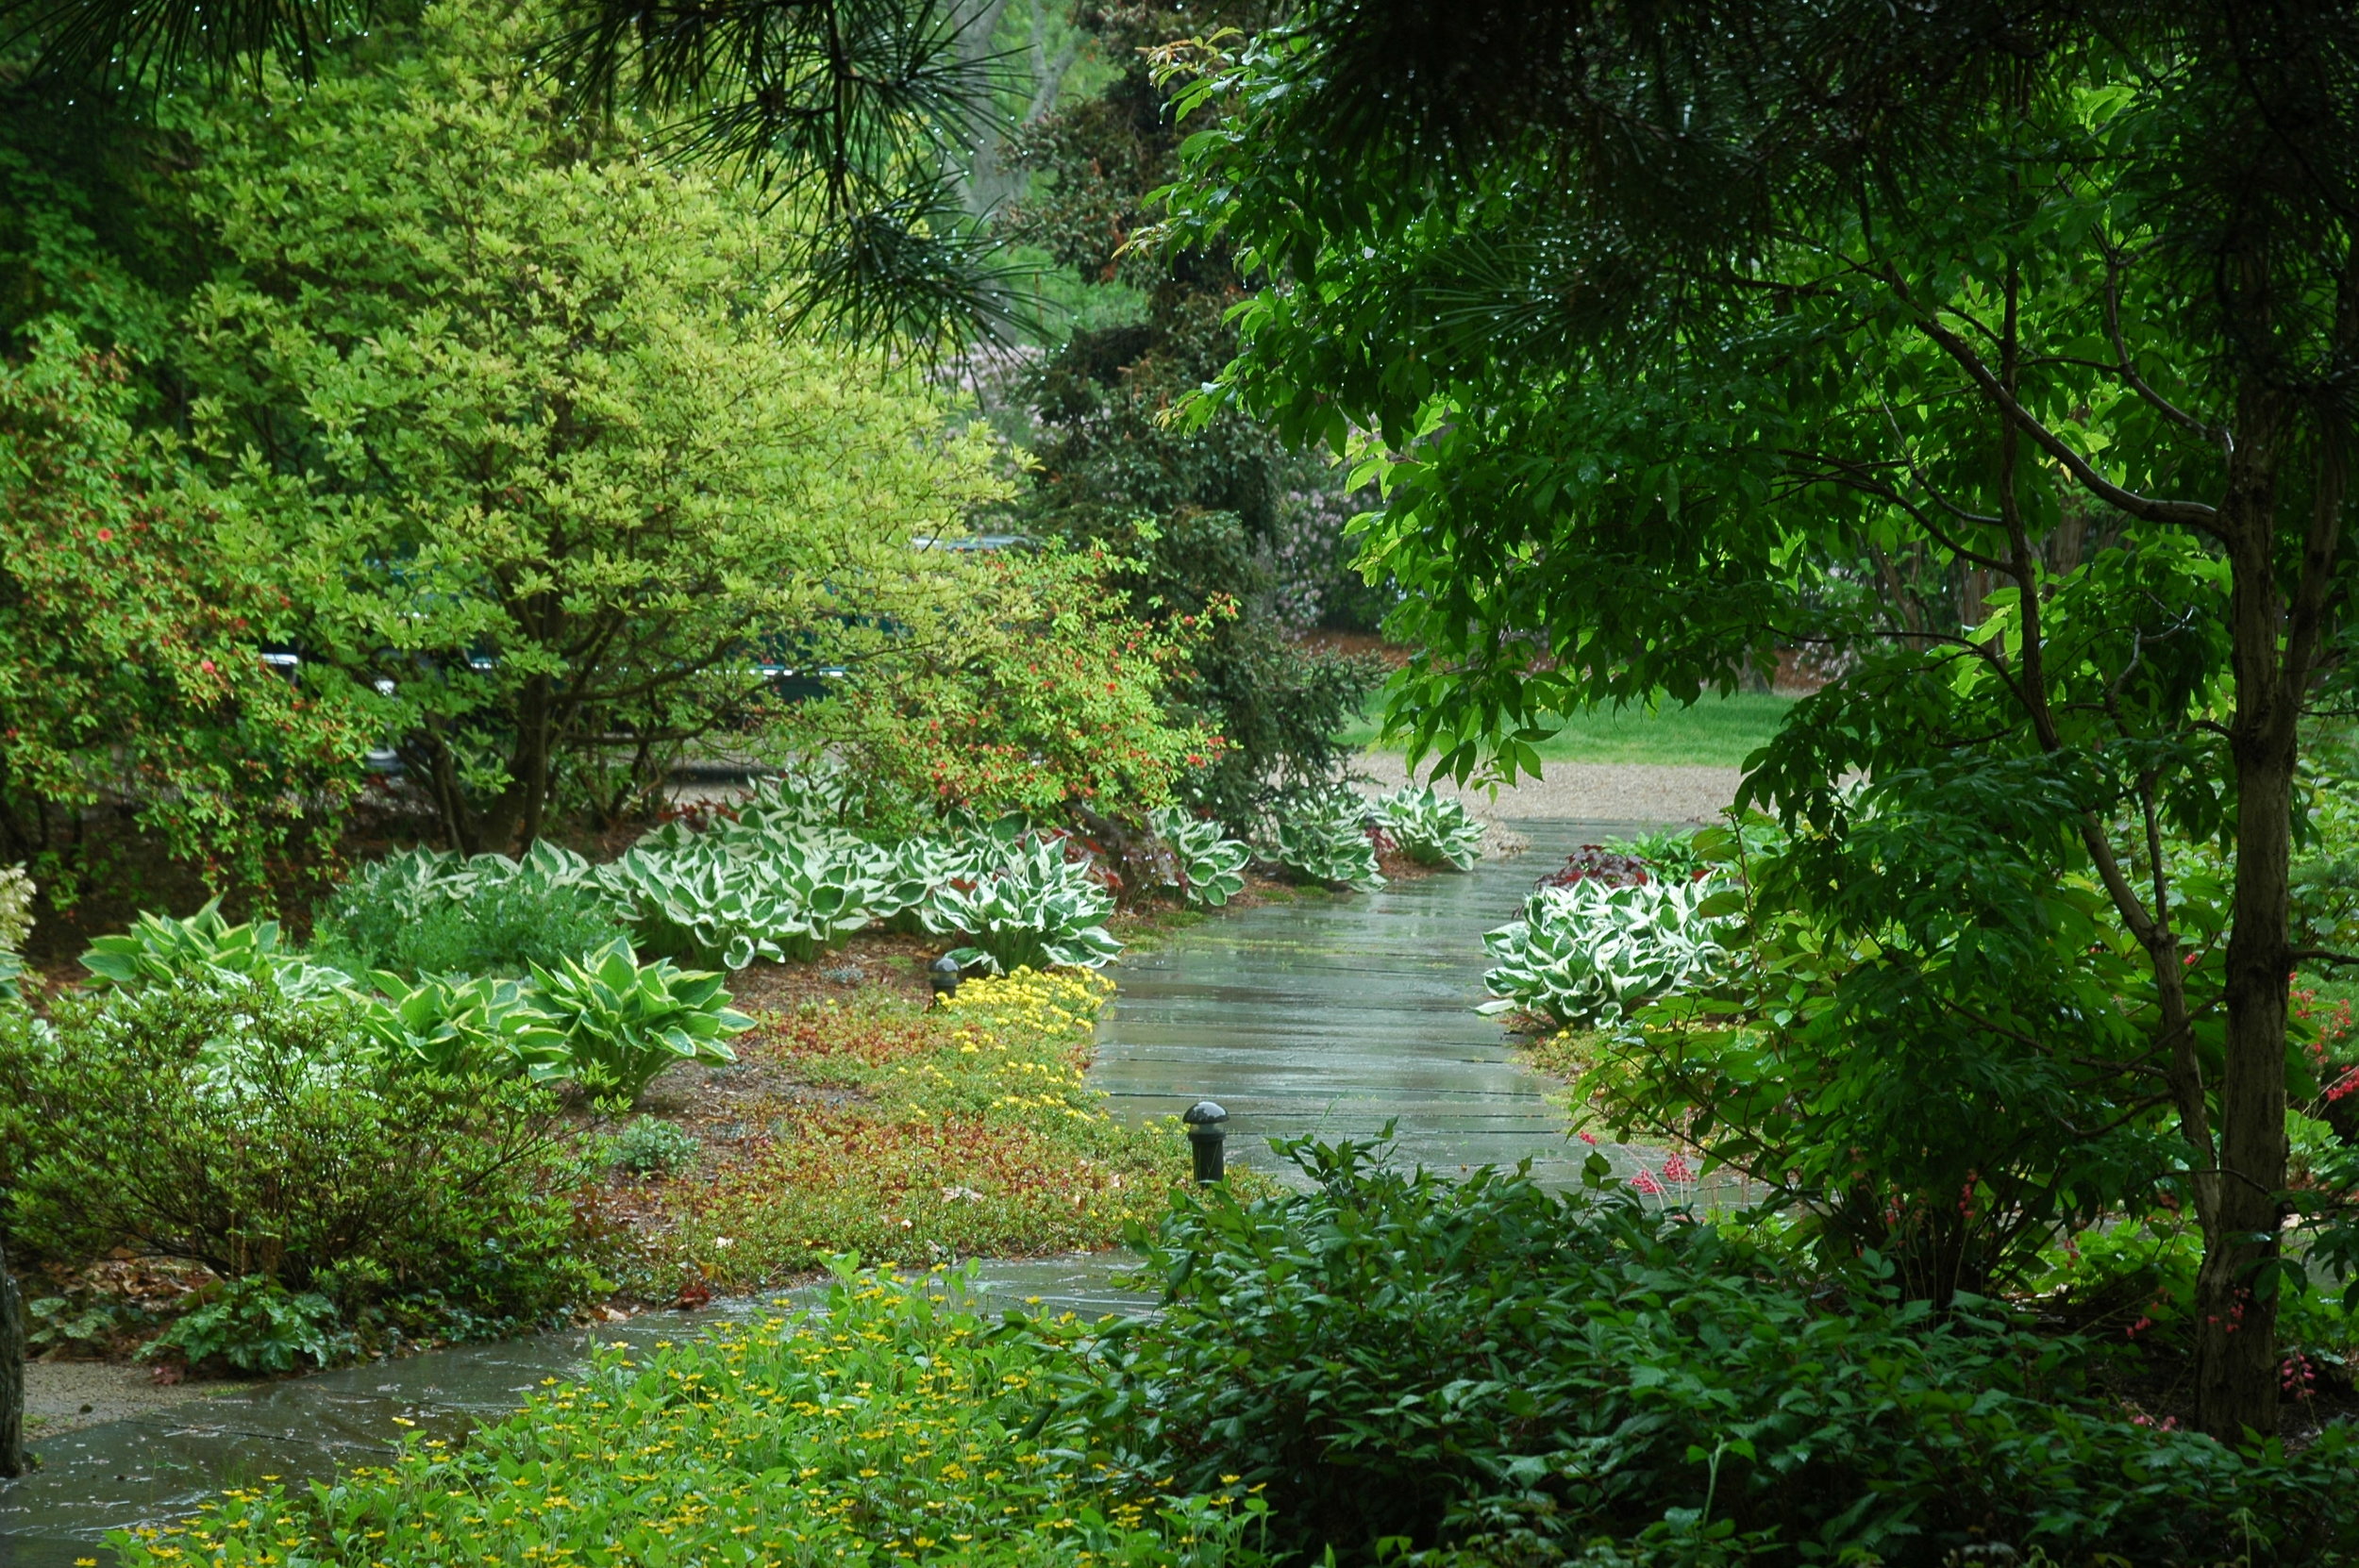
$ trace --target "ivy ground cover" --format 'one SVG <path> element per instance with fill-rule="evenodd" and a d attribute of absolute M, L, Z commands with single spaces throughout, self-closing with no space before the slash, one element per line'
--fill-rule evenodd
<path fill-rule="evenodd" d="M 1114 986 L 1089 971 L 1021 972 L 965 982 L 948 1005 L 928 1011 L 876 991 L 775 1013 L 738 1042 L 739 1069 L 757 1087 L 728 1108 L 730 1138 L 709 1129 L 697 1163 L 675 1175 L 616 1179 L 605 1192 L 613 1218 L 628 1226 L 634 1285 L 644 1294 L 753 1289 L 813 1270 L 840 1252 L 916 1267 L 975 1255 L 1020 1255 L 1113 1245 L 1129 1220 L 1151 1220 L 1189 1172 L 1184 1141 L 1175 1126 L 1123 1126 L 1083 1083 L 1096 1018 Z"/>

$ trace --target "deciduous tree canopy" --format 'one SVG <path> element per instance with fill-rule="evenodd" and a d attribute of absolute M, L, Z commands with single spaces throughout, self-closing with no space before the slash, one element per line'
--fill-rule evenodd
<path fill-rule="evenodd" d="M 1776 645 L 1830 643 L 1856 661 L 1756 762 L 1748 790 L 1851 856 L 1784 890 L 1858 943 L 1892 940 L 1931 986 L 1976 928 L 1882 899 L 1840 909 L 1859 879 L 1922 877 L 1931 854 L 2004 853 L 2037 886 L 2082 885 L 2146 977 L 2120 996 L 2137 1044 L 2060 1046 L 2060 1013 L 2001 1012 L 1975 1034 L 1986 1053 L 2090 1051 L 2081 1081 L 2096 1126 L 2159 1101 L 2180 1136 L 2179 1176 L 2208 1232 L 2201 1405 L 2211 1430 L 2271 1429 L 2277 1383 L 2268 1330 L 2286 1178 L 2286 976 L 2308 942 L 2288 922 L 2302 714 L 2341 687 L 2348 552 L 2344 538 L 2359 318 L 2359 21 L 2342 6 L 1729 4 L 1688 7 L 1484 4 L 1450 9 L 1346 0 L 1315 6 L 1230 58 L 1217 39 L 1166 58 L 1227 111 L 1192 142 L 1173 222 L 1183 239 L 1222 234 L 1268 282 L 1242 317 L 1246 347 L 1217 396 L 1361 457 L 1387 497 L 1364 532 L 1368 567 L 1396 573 L 1410 595 L 1398 624 L 1428 650 L 1394 687 L 1393 723 L 1453 771 L 1537 769 L 1529 742 L 1565 707 L 1724 688 Z M 1971 582 L 1963 618 L 1910 584 Z M 2048 932 L 2060 966 L 2085 931 L 2078 915 Z M 1868 819 L 1917 824 L 1865 850 Z M 2197 868 L 2204 853 L 2231 867 L 2215 886 Z M 1856 1029 L 1900 1027 L 1875 1009 Z"/>

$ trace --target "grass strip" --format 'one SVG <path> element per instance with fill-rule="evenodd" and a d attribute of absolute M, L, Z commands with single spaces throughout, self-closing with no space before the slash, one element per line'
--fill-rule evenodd
<path fill-rule="evenodd" d="M 1596 711 L 1561 716 L 1562 730 L 1536 747 L 1544 761 L 1736 767 L 1773 735 L 1797 699 L 1769 693 L 1741 692 L 1726 695 L 1707 693 L 1692 706 Z M 1344 736 L 1345 742 L 1359 749 L 1399 750 L 1397 743 L 1377 747 L 1381 704 L 1374 703 Z"/>

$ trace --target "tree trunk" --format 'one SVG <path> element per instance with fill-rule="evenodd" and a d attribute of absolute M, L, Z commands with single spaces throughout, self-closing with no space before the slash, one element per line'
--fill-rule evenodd
<path fill-rule="evenodd" d="M 527 681 L 518 700 L 517 734 L 510 766 L 510 782 L 501 800 L 498 852 L 526 850 L 543 833 L 553 768 L 551 741 L 555 719 L 553 693 L 548 676 L 537 675 Z"/>
<path fill-rule="evenodd" d="M 2230 524 L 2232 661 L 2237 707 L 2230 727 L 2230 752 L 2236 781 L 2235 873 L 2225 980 L 2227 1039 L 2219 1098 L 2217 1190 L 2197 1287 L 2198 1410 L 2200 1428 L 2224 1442 L 2277 1432 L 2276 1283 L 2267 1274 L 2277 1259 L 2287 1167 L 2285 1059 L 2290 959 L 2289 911 L 2290 812 L 2298 746 L 2298 718 L 2306 671 L 2293 650 L 2280 650 L 2285 614 L 2276 575 L 2273 489 L 2265 441 L 2257 441 L 2244 476 L 2233 474 L 2222 515 Z"/>
<path fill-rule="evenodd" d="M 0 1479 L 24 1475 L 27 1465 L 23 1441 L 25 1386 L 25 1329 L 21 1294 L 8 1266 L 4 1248 L 0 1250 Z"/>

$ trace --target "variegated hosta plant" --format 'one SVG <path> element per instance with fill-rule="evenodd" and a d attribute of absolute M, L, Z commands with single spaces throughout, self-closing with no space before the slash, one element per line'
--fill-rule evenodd
<path fill-rule="evenodd" d="M 782 860 L 736 856 L 717 849 L 669 852 L 634 849 L 600 872 L 602 883 L 623 902 L 643 946 L 651 952 L 735 971 L 759 959 L 808 959 L 869 921 L 854 888 Z"/>
<path fill-rule="evenodd" d="M 666 959 L 641 965 L 628 944 L 619 941 L 583 959 L 567 959 L 553 967 L 533 966 L 534 1006 L 561 1035 L 561 1043 L 531 1063 L 531 1075 L 540 1081 L 574 1081 L 598 1100 L 633 1105 L 655 1076 L 675 1062 L 689 1060 L 727 1065 L 737 1059 L 725 1038 L 753 1026 L 753 1019 L 733 1009 L 721 975 L 678 969 Z"/>
<path fill-rule="evenodd" d="M 1468 871 L 1481 856 L 1485 825 L 1474 819 L 1461 801 L 1439 797 L 1430 785 L 1409 785 L 1371 803 L 1373 810 L 1385 830 L 1407 857 L 1424 865 L 1448 865 L 1459 871 Z"/>
<path fill-rule="evenodd" d="M 1220 907 L 1243 889 L 1251 851 L 1245 842 L 1225 837 L 1218 821 L 1196 818 L 1184 809 L 1174 805 L 1149 813 L 1149 826 L 1171 851 L 1172 886 L 1178 887 L 1189 904 Z"/>
<path fill-rule="evenodd" d="M 598 886 L 597 869 L 579 855 L 544 841 L 537 841 L 520 859 L 495 854 L 465 855 L 419 847 L 359 868 L 346 880 L 339 896 L 392 904 L 414 914 L 438 902 L 460 902 L 518 878 L 548 886 Z"/>
<path fill-rule="evenodd" d="M 995 972 L 1058 966 L 1097 968 L 1119 954 L 1122 944 L 1103 924 L 1114 907 L 1087 860 L 1068 861 L 1062 840 L 1040 838 L 1011 853 L 971 884 L 952 883 L 936 889 L 920 911 L 930 932 L 967 936 L 970 943 L 948 955 L 963 967 L 983 966 Z"/>
<path fill-rule="evenodd" d="M 351 989 L 355 981 L 343 971 L 311 962 L 282 942 L 279 924 L 268 920 L 232 925 L 220 912 L 217 897 L 188 918 L 177 918 L 143 911 L 128 931 L 96 938 L 80 960 L 95 987 L 129 990 L 185 979 L 225 976 L 273 986 L 291 998 L 315 997 Z"/>
<path fill-rule="evenodd" d="M 1273 819 L 1270 859 L 1305 880 L 1371 892 L 1386 884 L 1378 868 L 1376 850 L 1365 827 L 1366 804 L 1347 790 L 1334 790 L 1281 809 Z"/>
<path fill-rule="evenodd" d="M 532 987 L 517 979 L 490 977 L 457 980 L 430 978 L 413 987 L 397 975 L 380 972 L 372 976 L 385 995 L 373 999 L 362 1019 L 365 1031 L 393 1061 L 448 1074 L 473 1069 L 519 1074 L 544 1069 L 563 1051 L 565 1034 L 538 1005 Z"/>
<path fill-rule="evenodd" d="M 35 924 L 32 909 L 36 889 L 25 867 L 20 864 L 0 869 L 0 1000 L 16 999 L 23 965 L 20 953 Z"/>
<path fill-rule="evenodd" d="M 1726 966 L 1732 925 L 1712 899 L 1726 901 L 1727 889 L 1710 883 L 1653 882 L 1618 888 L 1593 878 L 1560 887 L 1545 887 L 1529 897 L 1523 921 L 1496 928 L 1483 939 L 1494 964 L 1484 981 L 1497 999 L 1477 1009 L 1483 1013 L 1527 1010 L 1564 1027 L 1612 1025 L 1647 1001 L 1711 981 Z"/>

